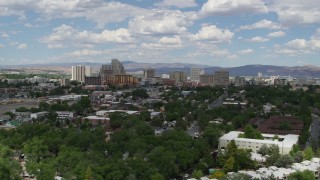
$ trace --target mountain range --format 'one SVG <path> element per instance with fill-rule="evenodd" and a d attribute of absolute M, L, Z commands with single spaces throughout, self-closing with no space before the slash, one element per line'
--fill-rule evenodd
<path fill-rule="evenodd" d="M 127 72 L 135 72 L 140 71 L 145 68 L 151 68 L 156 69 L 156 74 L 160 75 L 163 74 L 167 74 L 173 71 L 183 71 L 189 74 L 191 67 L 199 67 L 203 69 L 206 73 L 210 74 L 219 69 L 225 69 L 229 71 L 231 76 L 256 76 L 259 72 L 263 74 L 263 76 L 274 76 L 278 75 L 281 76 L 304 77 L 320 77 L 320 67 L 311 65 L 301 66 L 296 66 L 292 67 L 286 66 L 262 65 L 248 65 L 236 67 L 229 67 L 225 68 L 216 66 L 201 65 L 197 64 L 173 63 L 143 63 L 131 61 L 122 61 L 123 64 Z M 86 63 L 80 62 L 82 63 L 61 63 L 39 64 L 15 65 L 1 65 L 0 69 L 33 69 L 48 70 L 63 71 L 67 73 L 71 73 L 71 66 L 80 65 L 91 66 L 94 71 L 98 71 L 102 64 L 103 63 L 99 63 L 85 62 Z"/>

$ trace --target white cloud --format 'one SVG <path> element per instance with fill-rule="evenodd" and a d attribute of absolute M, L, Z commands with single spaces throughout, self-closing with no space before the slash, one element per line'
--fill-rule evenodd
<path fill-rule="evenodd" d="M 315 33 L 311 36 L 309 40 L 303 39 L 295 39 L 288 42 L 283 45 L 275 45 L 274 48 L 274 52 L 280 54 L 286 54 L 291 56 L 295 56 L 305 54 L 315 53 L 320 51 L 320 28 L 318 29 L 317 29 Z"/>
<path fill-rule="evenodd" d="M 164 0 L 161 2 L 155 3 L 156 6 L 170 6 L 168 7 L 172 6 L 180 8 L 182 8 L 195 7 L 199 5 L 194 1 L 196 0 Z"/>
<path fill-rule="evenodd" d="M 2 32 L 1 37 L 5 38 L 9 38 L 10 37 L 7 33 L 3 33 Z"/>
<path fill-rule="evenodd" d="M 247 55 L 245 54 L 250 54 L 254 52 L 253 49 L 246 49 L 238 51 L 238 54 Z"/>
<path fill-rule="evenodd" d="M 180 37 L 176 36 L 177 37 L 162 37 L 159 41 L 159 43 L 166 44 L 181 44 L 181 40 Z"/>
<path fill-rule="evenodd" d="M 265 13 L 269 12 L 265 4 L 262 0 L 209 0 L 205 3 L 204 3 L 199 13 L 203 16 L 218 15 L 236 15 L 240 14 L 259 13 Z"/>
<path fill-rule="evenodd" d="M 276 12 L 278 16 L 279 21 L 287 25 L 309 24 L 316 23 L 320 23 L 320 10 L 319 1 L 317 0 L 303 0 L 305 1 L 297 0 L 272 0 L 272 4 L 269 6 L 271 11 Z"/>
<path fill-rule="evenodd" d="M 254 42 L 266 42 L 270 40 L 267 38 L 262 37 L 258 36 L 256 36 L 250 39 L 247 39 L 247 41 Z"/>
<path fill-rule="evenodd" d="M 157 42 L 146 43 L 142 43 L 141 47 L 142 49 L 153 50 L 159 51 L 170 50 L 168 51 L 172 50 L 182 48 L 182 42 L 180 37 L 178 36 L 174 36 L 176 37 L 164 37 L 160 38 Z"/>
<path fill-rule="evenodd" d="M 129 30 L 137 34 L 148 35 L 161 35 L 159 34 L 166 35 L 180 34 L 187 31 L 187 26 L 189 26 L 193 24 L 193 20 L 196 18 L 194 13 L 184 13 L 180 11 L 176 10 L 177 11 L 161 10 L 155 10 L 151 12 L 143 15 L 139 15 L 129 21 Z"/>
<path fill-rule="evenodd" d="M 59 18 L 84 18 L 97 23 L 99 28 L 103 28 L 107 23 L 114 22 L 121 22 L 127 19 L 127 18 L 136 16 L 136 15 L 145 13 L 147 10 L 142 8 L 130 5 L 112 1 L 110 2 L 106 2 L 102 0 L 66 0 L 36 0 L 38 1 L 30 0 L 11 0 L 9 1 L 0 1 L 0 16 L 6 16 L 15 15 L 20 17 L 26 19 L 25 13 L 29 11 L 32 11 L 40 15 L 41 18 L 49 20 Z"/>
<path fill-rule="evenodd" d="M 81 31 L 74 28 L 68 25 L 61 25 L 61 26 L 54 28 L 52 34 L 41 39 L 42 42 L 47 43 L 49 48 L 60 48 L 68 46 L 83 46 L 87 47 L 93 44 L 112 43 L 127 43 L 132 41 L 133 40 L 131 36 L 131 35 L 127 29 L 121 28 L 118 29 L 113 31 L 107 30 L 105 30 L 100 33 L 96 33 L 88 31 Z"/>
<path fill-rule="evenodd" d="M 105 52 L 101 51 L 95 50 L 86 49 L 82 49 L 84 50 L 79 50 L 75 51 L 65 54 L 67 56 L 75 57 L 90 56 L 94 56 L 101 55 Z"/>
<path fill-rule="evenodd" d="M 247 25 L 241 26 L 237 29 L 239 30 L 245 30 L 262 29 L 280 29 L 282 28 L 280 24 L 264 19 L 262 20 L 257 22 L 251 25 Z"/>
<path fill-rule="evenodd" d="M 281 31 L 277 31 L 275 32 L 269 33 L 267 36 L 271 38 L 282 37 L 283 37 L 287 34 L 285 32 Z"/>
<path fill-rule="evenodd" d="M 227 29 L 221 29 L 215 26 L 216 25 L 213 25 L 209 26 L 205 26 L 200 29 L 199 32 L 191 36 L 192 39 L 202 41 L 202 40 L 214 42 L 230 42 L 233 37 L 234 33 Z"/>
<path fill-rule="evenodd" d="M 17 48 L 20 49 L 26 49 L 27 48 L 27 44 L 23 43 L 21 44 L 19 44 Z"/>

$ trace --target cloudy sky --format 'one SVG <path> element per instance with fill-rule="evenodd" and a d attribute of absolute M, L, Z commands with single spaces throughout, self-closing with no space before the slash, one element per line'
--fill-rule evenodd
<path fill-rule="evenodd" d="M 315 65 L 320 66 L 320 9 L 319 0 L 161 0 L 121 0 L 117 1 L 97 0 L 0 0 L 0 64 L 22 64 L 70 62 L 96 62 L 109 63 L 111 58 L 117 58 L 122 61 L 127 60 L 142 62 L 175 62 L 214 65 L 227 67 L 251 64 L 265 64 L 294 66 L 301 65 Z"/>

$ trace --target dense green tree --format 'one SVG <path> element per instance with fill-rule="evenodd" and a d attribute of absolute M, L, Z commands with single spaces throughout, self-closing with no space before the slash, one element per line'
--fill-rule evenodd
<path fill-rule="evenodd" d="M 305 171 L 300 172 L 302 171 L 295 172 L 291 174 L 286 178 L 289 180 L 307 180 L 316 179 L 314 174 L 313 172 L 308 170 L 303 170 Z"/>
<path fill-rule="evenodd" d="M 43 140 L 37 137 L 35 137 L 28 141 L 27 141 L 25 145 L 24 146 L 24 152 L 29 160 L 34 162 L 39 163 L 41 159 L 43 159 L 48 156 L 50 155 L 48 150 L 48 146 L 45 144 Z"/>
<path fill-rule="evenodd" d="M 286 154 L 287 155 L 281 155 L 279 159 L 276 161 L 274 165 L 278 167 L 287 167 L 291 165 L 293 165 L 291 164 L 295 161 L 294 160 L 290 155 Z"/>
<path fill-rule="evenodd" d="M 132 96 L 133 99 L 146 98 L 147 98 L 150 96 L 146 93 L 148 92 L 144 89 L 136 89 L 131 92 Z"/>
<path fill-rule="evenodd" d="M 258 149 L 260 150 L 256 151 L 260 154 L 264 155 L 268 154 L 269 150 L 268 146 L 264 144 Z"/>
<path fill-rule="evenodd" d="M 310 147 L 307 147 L 304 151 L 304 159 L 306 160 L 310 160 L 314 157 L 314 153 L 312 149 L 312 147 L 308 146 Z"/>
<path fill-rule="evenodd" d="M 263 137 L 261 133 L 255 129 L 250 125 L 247 125 L 244 130 L 244 135 L 243 133 L 244 138 L 257 139 L 263 139 Z"/>

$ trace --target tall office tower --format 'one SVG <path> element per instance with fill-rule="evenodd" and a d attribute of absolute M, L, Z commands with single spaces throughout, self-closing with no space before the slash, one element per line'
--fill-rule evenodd
<path fill-rule="evenodd" d="M 191 67 L 190 75 L 191 81 L 196 82 L 200 82 L 200 77 L 202 70 L 201 68 L 197 67 Z"/>
<path fill-rule="evenodd" d="M 144 78 L 154 78 L 155 76 L 155 69 L 145 69 L 144 68 L 143 73 Z"/>
<path fill-rule="evenodd" d="M 88 66 L 85 66 L 85 76 L 90 77 L 92 76 L 92 67 Z"/>
<path fill-rule="evenodd" d="M 175 72 L 171 72 L 169 76 L 170 79 L 175 80 L 175 83 L 181 83 L 186 81 L 187 79 L 187 78 L 184 72 L 180 71 L 173 71 Z"/>
<path fill-rule="evenodd" d="M 228 86 L 229 84 L 229 71 L 223 70 L 217 70 L 219 71 L 215 71 L 214 78 L 214 82 L 215 86 Z"/>
<path fill-rule="evenodd" d="M 102 79 L 104 79 L 109 76 L 113 75 L 113 73 L 112 66 L 110 65 L 102 65 L 100 69 L 100 74 Z"/>
<path fill-rule="evenodd" d="M 200 83 L 205 86 L 214 86 L 214 75 L 212 74 L 203 74 L 201 75 L 200 76 Z"/>
<path fill-rule="evenodd" d="M 83 82 L 85 81 L 86 69 L 90 68 L 87 66 L 78 65 L 76 66 L 72 66 L 72 80 L 79 81 L 79 82 Z"/>
<path fill-rule="evenodd" d="M 112 69 L 113 71 L 113 75 L 125 75 L 126 73 L 124 69 L 124 67 L 122 63 L 117 59 L 112 59 L 111 62 Z"/>
<path fill-rule="evenodd" d="M 76 66 L 72 66 L 72 80 L 75 80 L 80 82 L 84 82 L 85 80 L 85 76 L 91 76 L 92 72 L 92 68 L 90 66 L 86 66 L 78 65 Z"/>

